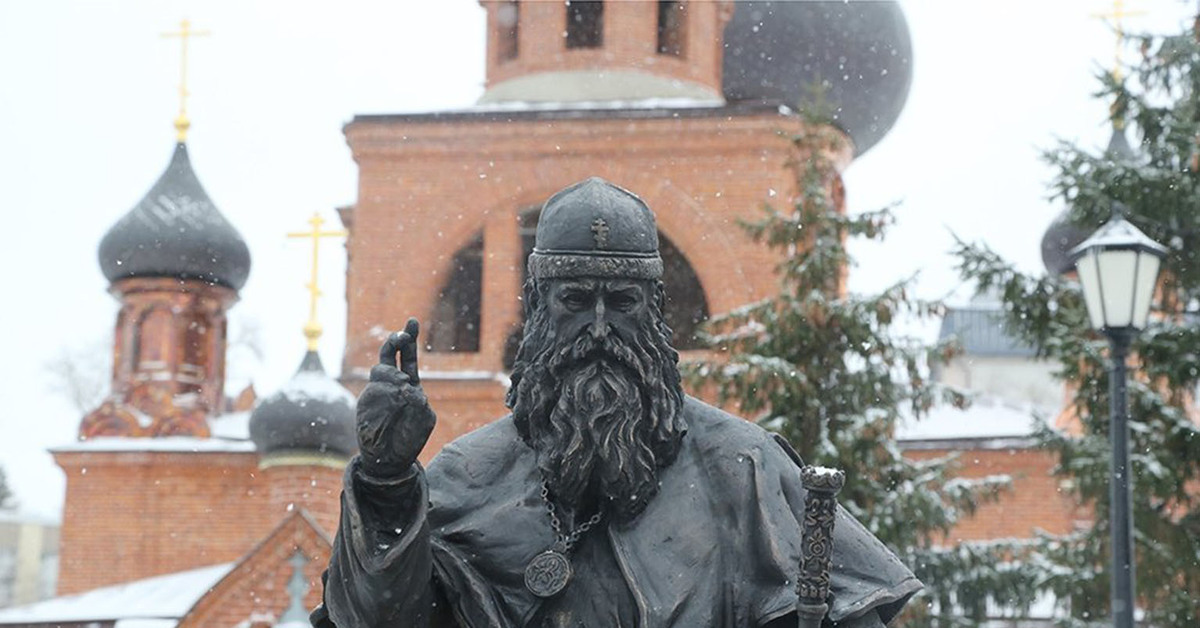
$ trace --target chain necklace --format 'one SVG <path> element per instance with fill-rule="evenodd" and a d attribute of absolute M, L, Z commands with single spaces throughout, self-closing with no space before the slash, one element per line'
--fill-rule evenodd
<path fill-rule="evenodd" d="M 577 528 L 567 533 L 562 532 L 562 525 L 557 515 L 556 507 L 550 499 L 548 484 L 543 480 L 540 495 L 545 505 L 550 519 L 551 527 L 557 538 L 552 547 L 534 557 L 526 567 L 524 575 L 526 588 L 536 596 L 543 598 L 553 597 L 564 589 L 572 577 L 573 571 L 568 556 L 582 535 L 599 523 L 602 518 L 602 513 L 598 512 Z"/>

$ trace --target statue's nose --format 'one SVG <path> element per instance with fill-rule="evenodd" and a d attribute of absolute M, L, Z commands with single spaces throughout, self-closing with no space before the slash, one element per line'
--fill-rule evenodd
<path fill-rule="evenodd" d="M 602 299 L 597 299 L 595 310 L 595 319 L 591 326 L 591 332 L 593 336 L 598 339 L 603 338 L 608 332 L 608 326 L 605 317 L 605 306 Z"/>

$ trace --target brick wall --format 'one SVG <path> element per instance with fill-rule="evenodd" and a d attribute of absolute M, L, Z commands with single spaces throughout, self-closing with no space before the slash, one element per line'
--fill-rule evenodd
<path fill-rule="evenodd" d="M 68 479 L 63 513 L 58 594 L 65 595 L 119 583 L 238 559 L 265 535 L 280 518 L 267 511 L 268 487 L 259 474 L 256 453 L 104 452 L 57 452 L 54 457 Z"/>
<path fill-rule="evenodd" d="M 344 469 L 321 464 L 277 464 L 260 469 L 260 477 L 269 487 L 268 511 L 267 516 L 270 520 L 277 521 L 298 509 L 304 509 L 323 532 L 331 536 L 336 532 L 340 514 L 340 498 Z"/>
<path fill-rule="evenodd" d="M 964 519 L 954 530 L 948 540 L 952 542 L 1001 538 L 1030 538 L 1039 530 L 1055 534 L 1064 534 L 1089 524 L 1090 518 L 1061 480 L 1050 473 L 1057 461 L 1051 452 L 1021 447 L 982 449 L 969 447 L 961 449 L 940 448 L 904 451 L 907 457 L 921 460 L 957 454 L 958 477 L 978 478 L 994 475 L 1008 475 L 1012 477 L 1012 489 L 1005 492 L 998 502 L 982 505 L 974 516 Z"/>

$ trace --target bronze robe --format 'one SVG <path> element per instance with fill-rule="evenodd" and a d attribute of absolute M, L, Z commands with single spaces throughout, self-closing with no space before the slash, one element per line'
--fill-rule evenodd
<path fill-rule="evenodd" d="M 342 500 L 342 516 L 325 585 L 324 604 L 314 614 L 314 625 L 347 628 L 463 626 L 471 628 L 529 626 L 542 604 L 563 604 L 562 600 L 541 601 L 524 588 L 524 568 L 535 555 L 551 547 L 555 540 L 540 493 L 541 481 L 533 450 L 520 439 L 510 417 L 505 417 L 447 445 L 427 468 L 389 484 L 370 483 L 358 470 L 357 458 L 347 470 Z M 638 628 L 759 627 L 776 620 L 793 625 L 805 493 L 796 464 L 766 430 L 689 397 L 682 410 L 688 427 L 678 459 L 660 473 L 661 490 L 641 515 L 629 523 L 603 524 L 586 534 L 605 536 L 629 592 Z M 830 621 L 840 626 L 878 626 L 891 620 L 922 584 L 886 547 L 842 509 L 835 524 Z M 609 628 L 605 620 L 587 615 L 594 603 L 580 609 L 564 608 L 573 625 Z M 574 580 L 590 578 L 589 566 L 573 559 Z"/>

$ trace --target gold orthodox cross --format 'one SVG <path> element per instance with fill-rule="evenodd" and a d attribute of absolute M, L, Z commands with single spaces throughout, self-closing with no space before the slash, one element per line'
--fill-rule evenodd
<path fill-rule="evenodd" d="M 182 19 L 179 32 L 162 33 L 162 37 L 178 37 L 181 41 L 181 65 L 179 90 L 180 104 L 179 113 L 174 123 L 177 131 L 177 140 L 181 143 L 186 141 L 187 132 L 190 126 L 190 122 L 187 116 L 186 103 L 189 93 L 187 89 L 187 70 L 189 37 L 209 36 L 209 31 L 191 29 L 189 20 Z"/>
<path fill-rule="evenodd" d="M 1111 20 L 1117 36 L 1115 47 L 1115 56 L 1113 69 L 1111 73 L 1114 79 L 1119 82 L 1123 79 L 1120 63 L 1122 48 L 1124 44 L 1124 31 L 1122 23 L 1122 18 L 1145 15 L 1146 11 L 1132 11 L 1126 10 L 1124 0 L 1113 0 L 1113 9 L 1107 13 L 1095 13 L 1092 17 Z"/>
<path fill-rule="evenodd" d="M 348 232 L 343 230 L 331 231 L 326 231 L 321 228 L 326 221 L 315 211 L 312 218 L 307 221 L 312 227 L 311 231 L 287 233 L 288 238 L 309 238 L 312 242 L 312 259 L 310 281 L 307 286 L 310 296 L 310 317 L 304 328 L 304 334 L 308 341 L 308 351 L 316 351 L 319 339 L 323 330 L 317 318 L 317 305 L 321 292 L 318 286 L 319 250 L 320 239 L 324 237 L 348 237 Z"/>

